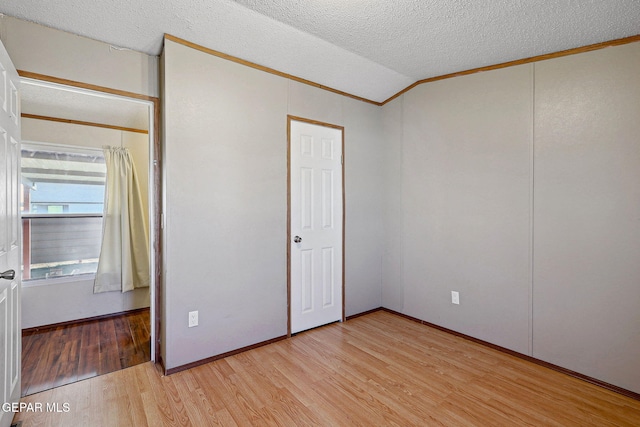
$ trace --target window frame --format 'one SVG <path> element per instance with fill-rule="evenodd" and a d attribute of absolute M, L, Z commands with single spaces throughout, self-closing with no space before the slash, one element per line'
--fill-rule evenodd
<path fill-rule="evenodd" d="M 92 280 L 95 278 L 96 272 L 71 275 L 57 276 L 45 278 L 24 278 L 24 255 L 21 263 L 22 287 L 31 287 L 69 283 Z M 56 151 L 77 154 L 81 154 L 96 155 L 96 157 L 104 157 L 102 148 L 34 141 L 23 140 L 21 144 L 21 151 L 25 148 L 29 149 L 50 148 Z M 27 248 L 31 249 L 31 244 L 26 245 L 24 238 L 24 221 L 31 219 L 53 218 L 58 219 L 81 218 L 104 218 L 104 212 L 74 213 L 36 213 L 24 212 L 21 208 L 20 215 L 20 224 L 21 240 L 24 254 Z M 20 181 L 22 184 L 22 151 L 20 157 L 20 164 L 19 168 L 21 177 Z M 103 186 L 106 186 L 106 178 Z"/>

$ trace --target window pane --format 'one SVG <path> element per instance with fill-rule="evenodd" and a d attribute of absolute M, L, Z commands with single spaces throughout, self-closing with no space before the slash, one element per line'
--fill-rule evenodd
<path fill-rule="evenodd" d="M 28 189 L 29 191 L 30 200 L 23 212 L 28 212 L 36 214 L 53 214 L 57 213 L 61 214 L 72 213 L 103 213 L 104 193 L 105 188 L 104 183 L 100 185 L 60 183 L 39 182 L 35 185 Z"/>
<path fill-rule="evenodd" d="M 90 273 L 96 272 L 100 248 L 102 228 L 102 217 L 56 218 L 45 217 L 47 218 L 31 218 L 22 220 L 29 223 L 30 239 L 30 279 L 40 279 Z"/>
<path fill-rule="evenodd" d="M 101 150 L 65 147 L 41 144 L 24 143 L 22 147 L 22 154 L 21 161 L 23 190 L 22 205 L 22 212 L 37 214 L 96 213 L 102 213 L 103 207 L 106 170 L 103 154 Z"/>
<path fill-rule="evenodd" d="M 102 150 L 44 144 L 23 143 L 22 147 L 21 166 L 22 170 L 21 209 L 23 216 L 23 238 L 24 252 L 23 279 L 42 279 L 96 272 L 100 249 L 102 229 L 102 217 L 105 187 L 106 171 Z"/>

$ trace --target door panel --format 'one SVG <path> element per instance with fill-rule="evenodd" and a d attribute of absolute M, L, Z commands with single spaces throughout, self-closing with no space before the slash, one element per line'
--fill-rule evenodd
<path fill-rule="evenodd" d="M 18 197 L 19 183 L 19 164 L 18 157 L 20 141 L 20 123 L 19 78 L 4 47 L 0 44 L 0 191 L 0 272 L 15 270 L 15 279 L 0 279 L 0 379 L 2 383 L 0 393 L 2 404 L 18 402 L 20 394 L 21 344 L 20 303 L 20 239 Z M 0 411 L 0 427 L 10 426 L 13 416 L 12 412 Z"/>
<path fill-rule="evenodd" d="M 322 248 L 322 269 L 321 273 L 322 277 L 322 292 L 323 296 L 322 305 L 324 307 L 332 307 L 335 303 L 335 289 L 336 285 L 335 280 L 334 252 L 334 248 L 330 247 Z"/>
<path fill-rule="evenodd" d="M 18 192 L 19 188 L 18 177 L 18 156 L 19 158 L 18 141 L 11 136 L 9 145 L 8 170 L 8 178 L 7 182 L 8 186 L 7 194 L 9 198 L 8 210 L 9 234 L 9 245 L 10 250 L 17 248 L 19 241 L 19 223 Z"/>
<path fill-rule="evenodd" d="M 7 369 L 7 362 L 10 358 L 7 333 L 9 332 L 8 324 L 9 317 L 8 319 L 9 304 L 7 296 L 8 290 L 4 285 L 0 293 L 0 322 L 2 323 L 2 327 L 0 327 L 0 379 L 3 385 L 2 390 L 0 390 L 0 404 L 7 402 L 9 402 L 8 396 L 10 381 Z M 5 418 L 9 418 L 9 422 L 12 418 L 1 410 L 0 409 L 0 414 L 3 427 L 7 425 Z"/>
<path fill-rule="evenodd" d="M 14 390 L 20 377 L 21 357 L 21 331 L 19 315 L 20 314 L 19 299 L 19 289 L 17 281 L 12 281 L 10 293 L 10 305 L 11 309 L 9 311 L 11 315 L 10 324 L 11 338 L 11 342 L 8 347 L 11 349 L 10 354 L 10 360 L 9 377 L 11 382 L 10 389 Z"/>
<path fill-rule="evenodd" d="M 343 260 L 342 146 L 342 129 L 291 119 L 290 124 L 290 241 L 290 310 L 291 332 L 295 333 L 342 319 Z"/>

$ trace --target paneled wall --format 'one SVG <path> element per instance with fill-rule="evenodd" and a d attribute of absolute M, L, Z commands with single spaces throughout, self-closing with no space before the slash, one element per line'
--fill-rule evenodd
<path fill-rule="evenodd" d="M 628 45 L 544 62 L 536 64 L 535 111 L 534 267 L 533 316 L 534 356 L 640 393 L 640 42 Z"/>
<path fill-rule="evenodd" d="M 383 164 L 380 112 L 378 107 L 350 99 L 228 61 L 165 39 L 162 63 L 165 159 L 166 269 L 163 290 L 164 299 L 163 360 L 169 369 L 287 334 L 286 250 L 287 246 L 287 114 L 345 126 L 346 297 L 346 315 L 380 307 L 380 274 L 382 223 L 381 209 L 383 177 L 378 173 Z M 188 311 L 199 310 L 199 327 L 188 328 Z"/>
<path fill-rule="evenodd" d="M 404 310 L 407 314 L 525 353 L 529 350 L 528 337 L 530 257 L 529 233 L 532 76 L 531 64 L 422 85 L 407 93 L 403 100 L 403 162 L 401 172 L 403 243 Z M 451 305 L 451 291 L 460 292 L 461 305 Z"/>
<path fill-rule="evenodd" d="M 382 299 L 383 306 L 517 351 L 640 393 L 640 170 L 640 42 L 602 50 L 420 85 L 384 108 L 385 136 L 389 157 L 385 175 L 396 184 L 387 185 L 385 243 L 395 250 L 385 252 Z M 451 291 L 460 291 L 460 305 L 451 304 Z"/>

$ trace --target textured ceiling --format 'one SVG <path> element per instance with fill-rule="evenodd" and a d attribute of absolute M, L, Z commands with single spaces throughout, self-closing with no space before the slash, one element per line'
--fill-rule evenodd
<path fill-rule="evenodd" d="M 219 51 L 371 100 L 383 101 L 417 80 L 625 37 L 640 34 L 640 0 L 307 0 L 180 0 L 107 0 L 103 1 L 75 0 L 58 1 L 22 0 L 1 2 L 0 12 L 123 47 L 156 55 L 160 53 L 163 33 L 167 33 Z"/>
<path fill-rule="evenodd" d="M 393 0 L 319 0 L 306 2 L 291 0 L 234 0 L 249 8 L 313 35 L 416 80 L 538 55 L 610 40 L 640 33 L 640 2 L 636 0 L 619 1 L 615 0 L 568 1 L 558 0 Z"/>

